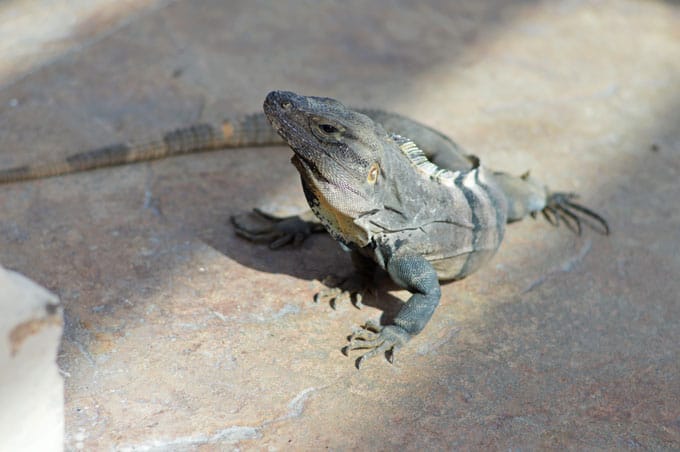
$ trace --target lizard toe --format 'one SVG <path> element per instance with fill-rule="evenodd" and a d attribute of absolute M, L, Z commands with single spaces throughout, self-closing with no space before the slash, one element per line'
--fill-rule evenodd
<path fill-rule="evenodd" d="M 278 235 L 276 234 L 272 234 L 271 240 L 269 244 L 270 249 L 274 250 L 279 249 L 291 243 L 295 246 L 299 243 L 295 240 L 295 236 L 286 233 Z"/>
<path fill-rule="evenodd" d="M 314 297 L 314 302 L 328 302 L 333 310 L 337 309 L 338 304 L 349 301 L 356 307 L 360 309 L 363 305 L 362 303 L 363 297 L 363 282 L 357 277 L 352 276 L 345 278 L 338 278 L 334 276 L 330 276 L 323 279 L 322 283 L 327 287 L 319 291 Z"/>
<path fill-rule="evenodd" d="M 602 216 L 590 209 L 574 201 L 579 196 L 574 193 L 568 193 L 556 192 L 549 195 L 544 208 L 541 212 L 548 222 L 554 226 L 558 226 L 563 222 L 568 229 L 581 236 L 582 228 L 582 224 L 586 225 L 597 232 L 604 235 L 609 235 L 610 231 L 608 223 Z"/>
<path fill-rule="evenodd" d="M 390 325 L 380 328 L 380 326 L 372 322 L 368 322 L 363 328 L 350 336 L 349 341 L 350 343 L 342 349 L 343 354 L 348 355 L 350 351 L 354 350 L 367 349 L 368 351 L 359 357 L 355 363 L 358 369 L 366 360 L 379 355 L 385 355 L 388 362 L 393 363 L 395 352 L 408 342 L 411 335 L 397 325 Z"/>
<path fill-rule="evenodd" d="M 283 217 L 278 217 L 264 212 L 258 209 L 248 213 L 232 216 L 231 221 L 234 226 L 236 234 L 248 240 L 258 243 L 268 243 L 271 249 L 278 249 L 290 244 L 297 247 L 301 245 L 305 239 L 315 232 L 319 232 L 319 227 L 297 216 Z"/>

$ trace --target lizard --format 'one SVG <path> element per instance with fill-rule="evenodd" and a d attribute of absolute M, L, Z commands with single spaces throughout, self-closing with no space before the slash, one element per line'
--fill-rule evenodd
<path fill-rule="evenodd" d="M 0 184 L 47 177 L 207 150 L 287 144 L 293 151 L 292 163 L 299 173 L 304 193 L 311 210 L 300 215 L 283 218 L 274 217 L 256 209 L 254 213 L 261 221 L 256 227 L 238 216 L 232 218 L 236 233 L 252 241 L 267 242 L 274 248 L 300 243 L 313 232 L 325 230 L 350 254 L 358 271 L 354 277 L 336 287 L 320 293 L 315 297 L 346 298 L 361 294 L 367 283 L 367 276 L 375 267 L 384 270 L 396 284 L 412 293 L 389 325 L 382 325 L 369 321 L 350 336 L 342 351 L 365 350 L 354 362 L 358 369 L 366 359 L 382 354 L 392 363 L 396 352 L 424 329 L 441 299 L 441 282 L 460 280 L 469 275 L 491 259 L 502 242 L 506 224 L 541 213 L 553 226 L 564 224 L 579 235 L 585 223 L 602 234 L 610 234 L 609 225 L 600 215 L 575 201 L 576 194 L 552 191 L 526 173 L 518 177 L 488 169 L 444 134 L 404 116 L 375 109 L 350 109 L 332 98 L 304 96 L 285 91 L 272 91 L 266 97 L 262 113 L 226 120 L 218 124 L 203 123 L 177 129 L 152 140 L 117 144 L 74 154 L 59 162 L 0 169 Z"/>

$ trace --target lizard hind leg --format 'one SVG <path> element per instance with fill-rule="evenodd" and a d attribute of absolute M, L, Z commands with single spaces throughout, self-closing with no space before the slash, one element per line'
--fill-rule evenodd
<path fill-rule="evenodd" d="M 573 201 L 579 196 L 574 193 L 568 193 L 556 192 L 549 195 L 546 201 L 546 205 L 541 212 L 546 219 L 553 225 L 558 226 L 562 221 L 571 230 L 580 236 L 582 229 L 582 223 L 587 225 L 595 231 L 604 235 L 609 235 L 610 229 L 606 220 L 601 216 L 592 210 L 580 204 Z"/>
<path fill-rule="evenodd" d="M 334 311 L 340 303 L 350 301 L 355 307 L 360 309 L 363 305 L 362 303 L 364 296 L 370 292 L 374 282 L 376 266 L 373 261 L 365 257 L 356 251 L 352 251 L 351 256 L 354 272 L 348 276 L 344 277 L 328 276 L 321 281 L 326 287 L 318 292 L 314 297 L 314 302 L 328 302 Z"/>
<path fill-rule="evenodd" d="M 366 286 L 364 278 L 356 273 L 344 278 L 339 278 L 333 275 L 325 277 L 322 282 L 326 287 L 315 294 L 313 299 L 315 303 L 328 302 L 332 309 L 336 310 L 339 304 L 349 301 L 356 307 L 360 309 L 363 305 L 362 303 Z"/>
<path fill-rule="evenodd" d="M 574 193 L 556 192 L 549 192 L 545 186 L 531 178 L 528 173 L 518 177 L 496 171 L 493 178 L 506 197 L 508 222 L 516 221 L 524 218 L 529 215 L 535 218 L 539 212 L 551 224 L 555 226 L 562 224 L 580 236 L 584 225 L 588 226 L 595 231 L 604 235 L 608 235 L 610 231 L 607 221 L 597 213 L 575 201 L 578 196 Z"/>

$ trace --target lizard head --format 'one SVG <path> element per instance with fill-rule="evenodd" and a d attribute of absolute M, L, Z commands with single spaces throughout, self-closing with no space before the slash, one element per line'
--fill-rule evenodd
<path fill-rule="evenodd" d="M 366 232 L 356 226 L 354 220 L 384 208 L 385 179 L 384 162 L 386 145 L 394 144 L 382 127 L 367 116 L 349 109 L 338 101 L 328 98 L 301 96 L 290 92 L 274 91 L 269 93 L 264 103 L 264 111 L 271 124 L 295 153 L 291 161 L 300 173 L 306 197 L 311 208 L 334 237 L 346 244 L 352 243 L 363 247 L 367 241 Z"/>

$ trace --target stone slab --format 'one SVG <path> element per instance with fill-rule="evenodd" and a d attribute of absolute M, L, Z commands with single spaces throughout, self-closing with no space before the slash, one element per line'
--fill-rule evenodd
<path fill-rule="evenodd" d="M 580 238 L 536 220 L 511 225 L 502 248 L 490 265 L 464 281 L 444 286 L 442 303 L 426 330 L 398 355 L 395 366 L 375 359 L 358 373 L 339 350 L 349 332 L 368 318 L 380 318 L 381 309 L 317 306 L 310 301 L 324 275 L 349 271 L 349 259 L 328 239 L 318 235 L 298 249 L 274 253 L 236 238 L 228 218 L 262 203 L 296 209 L 305 205 L 288 150 L 271 148 L 201 154 L 72 176 L 0 187 L 0 260 L 58 294 L 64 303 L 66 324 L 59 364 L 66 374 L 66 448 L 87 450 L 372 449 L 680 449 L 680 280 L 679 154 L 680 19 L 677 2 L 623 0 L 348 2 L 184 0 L 165 4 L 92 43 L 44 65 L 0 89 L 0 167 L 63 156 L 77 150 L 155 133 L 187 122 L 255 111 L 271 88 L 332 96 L 352 105 L 377 106 L 406 114 L 448 133 L 490 167 L 521 173 L 528 169 L 555 189 L 576 191 L 613 226 L 610 238 L 588 233 Z M 380 292 L 372 306 L 394 307 L 404 292 Z"/>

